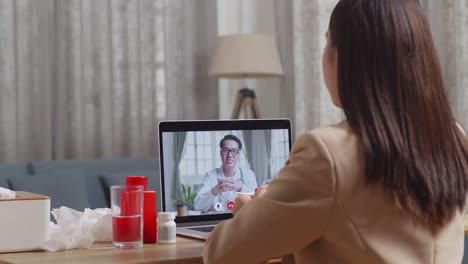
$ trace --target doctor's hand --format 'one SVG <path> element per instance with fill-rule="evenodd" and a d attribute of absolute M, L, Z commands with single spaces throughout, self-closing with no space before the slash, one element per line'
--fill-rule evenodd
<path fill-rule="evenodd" d="M 232 212 L 234 216 L 246 203 L 255 198 L 258 197 L 262 196 L 266 191 L 268 187 L 268 185 L 263 185 L 258 188 L 257 187 L 255 194 L 253 195 L 254 196 L 242 194 L 244 195 L 238 195 L 235 200 L 234 207 L 233 205 Z"/>
<path fill-rule="evenodd" d="M 223 182 L 224 184 L 224 191 L 236 191 L 238 192 L 242 190 L 242 184 L 240 182 L 229 179 L 228 179 Z"/>
<path fill-rule="evenodd" d="M 225 191 L 224 188 L 224 184 L 222 181 L 220 182 L 214 187 L 213 187 L 211 191 L 212 195 L 216 196 L 217 195 Z"/>
<path fill-rule="evenodd" d="M 242 184 L 236 181 L 234 181 L 230 179 L 226 180 L 224 180 L 220 182 L 214 187 L 212 189 L 212 194 L 216 196 L 217 195 L 223 192 L 230 191 L 240 191 L 242 188 Z"/>

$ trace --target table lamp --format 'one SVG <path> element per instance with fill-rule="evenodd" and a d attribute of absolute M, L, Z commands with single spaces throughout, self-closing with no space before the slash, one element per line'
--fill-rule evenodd
<path fill-rule="evenodd" d="M 278 77 L 284 74 L 280 60 L 278 50 L 274 39 L 271 35 L 259 34 L 233 34 L 219 37 L 218 43 L 212 59 L 208 74 L 211 76 L 221 78 L 261 78 Z M 256 98 L 255 91 L 247 87 L 239 90 L 237 95 L 232 114 L 232 119 L 238 119 L 242 108 L 251 111 L 253 118 L 260 118 L 260 114 Z"/>

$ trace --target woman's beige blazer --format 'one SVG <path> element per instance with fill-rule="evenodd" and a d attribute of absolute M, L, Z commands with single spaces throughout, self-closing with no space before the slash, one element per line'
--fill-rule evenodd
<path fill-rule="evenodd" d="M 426 226 L 421 225 L 410 216 L 409 212 L 404 212 L 396 208 L 382 185 L 365 185 L 363 152 L 360 140 L 345 121 L 339 124 L 313 130 L 301 136 L 294 145 L 287 163 L 276 180 L 271 183 L 265 195 L 248 203 L 231 219 L 219 224 L 207 241 L 204 253 L 205 264 L 254 263 L 261 263 L 275 257 L 294 254 L 295 263 L 301 264 L 320 263 L 385 263 L 408 264 L 414 263 L 429 264 L 433 263 L 442 264 L 460 263 L 463 255 L 464 230 L 462 213 L 457 212 L 451 222 L 440 232 L 434 233 Z"/>

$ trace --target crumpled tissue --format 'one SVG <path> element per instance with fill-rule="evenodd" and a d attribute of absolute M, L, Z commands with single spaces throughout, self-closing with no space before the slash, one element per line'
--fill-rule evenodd
<path fill-rule="evenodd" d="M 90 248 L 95 241 L 105 242 L 112 241 L 112 221 L 111 210 L 108 208 L 100 208 L 92 210 L 87 208 L 82 212 L 63 206 L 52 210 L 52 213 L 57 223 L 49 222 L 49 237 L 43 246 L 44 249 L 52 252 L 77 248 Z"/>
<path fill-rule="evenodd" d="M 1 187 L 0 188 L 0 198 L 15 198 L 16 196 L 16 195 L 15 191 L 13 191 L 9 189 Z"/>

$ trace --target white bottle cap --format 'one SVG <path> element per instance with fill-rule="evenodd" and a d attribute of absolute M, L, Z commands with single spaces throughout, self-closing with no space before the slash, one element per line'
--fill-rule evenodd
<path fill-rule="evenodd" d="M 170 220 L 174 220 L 176 216 L 176 213 L 174 212 L 160 212 L 156 215 L 158 215 L 158 219 L 163 220 L 161 221 Z"/>

